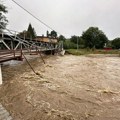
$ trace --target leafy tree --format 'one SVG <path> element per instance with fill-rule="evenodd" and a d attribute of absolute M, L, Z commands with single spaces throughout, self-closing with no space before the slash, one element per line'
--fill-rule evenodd
<path fill-rule="evenodd" d="M 67 49 L 76 49 L 76 44 L 72 42 L 69 40 L 65 40 L 63 44 L 64 48 Z"/>
<path fill-rule="evenodd" d="M 23 31 L 18 34 L 18 36 L 22 38 L 33 39 L 36 37 L 36 33 L 34 29 L 31 24 L 29 24 L 28 29 Z"/>
<path fill-rule="evenodd" d="M 57 32 L 53 30 L 52 32 L 51 30 L 51 35 L 50 33 L 51 37 L 57 38 Z"/>
<path fill-rule="evenodd" d="M 83 31 L 82 37 L 85 41 L 85 47 L 89 48 L 87 47 L 91 48 L 95 48 L 99 49 L 104 48 L 105 43 L 109 42 L 108 41 L 108 39 L 104 33 L 100 30 L 99 29 L 98 27 L 91 27 L 88 29 L 84 32 Z"/>
<path fill-rule="evenodd" d="M 72 42 L 79 45 L 79 48 L 84 48 L 85 47 L 85 43 L 84 39 L 81 38 L 83 37 L 75 36 L 76 35 L 70 37 L 72 38 L 70 38 L 71 42 Z M 77 45 L 76 44 L 76 46 L 77 46 Z"/>
<path fill-rule="evenodd" d="M 112 42 L 112 47 L 115 49 L 120 49 L 120 38 L 115 38 Z"/>
<path fill-rule="evenodd" d="M 19 36 L 21 38 L 26 38 L 27 36 L 27 31 L 25 30 L 21 32 L 16 36 Z"/>
<path fill-rule="evenodd" d="M 77 41 L 79 41 L 79 36 L 74 36 L 76 35 L 72 36 L 71 35 L 70 41 L 76 44 L 77 44 Z"/>
<path fill-rule="evenodd" d="M 108 40 L 107 44 L 105 44 L 105 47 L 112 48 L 112 41 Z"/>
<path fill-rule="evenodd" d="M 79 48 L 85 48 L 85 40 L 81 37 L 79 37 L 79 41 L 78 42 Z"/>
<path fill-rule="evenodd" d="M 6 26 L 8 21 L 4 15 L 4 14 L 8 12 L 5 6 L 3 5 L 1 0 L 0 0 L 1 4 L 0 2 L 0 23 L 2 26 L 0 26 L 0 33 Z M 3 25 L 5 27 L 2 27 Z"/>
<path fill-rule="evenodd" d="M 27 32 L 27 38 L 34 39 L 36 37 L 36 33 L 34 29 L 31 24 L 29 24 Z"/>
<path fill-rule="evenodd" d="M 60 41 L 65 41 L 67 39 L 62 35 L 60 35 L 58 39 Z"/>

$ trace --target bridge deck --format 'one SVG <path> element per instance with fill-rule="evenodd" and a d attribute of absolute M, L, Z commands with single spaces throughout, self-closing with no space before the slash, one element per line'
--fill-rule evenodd
<path fill-rule="evenodd" d="M 19 52 L 17 51 L 18 52 L 11 51 L 5 50 L 7 51 L 0 51 L 0 63 L 12 60 L 21 60 L 21 54 L 19 50 Z"/>
<path fill-rule="evenodd" d="M 38 54 L 42 54 L 39 52 L 45 52 L 43 53 L 50 54 L 48 53 L 54 54 L 54 52 L 56 52 L 59 47 L 58 41 L 56 42 L 52 42 L 53 38 L 46 38 L 45 40 L 40 40 L 42 39 L 40 38 L 39 40 L 35 39 L 32 40 L 24 38 L 25 39 L 21 38 L 20 38 L 15 35 L 9 35 L 4 33 L 0 33 L 0 63 L 12 60 L 22 60 L 22 58 L 23 54 L 21 53 L 29 53 L 31 55 Z M 48 40 L 47 42 L 46 39 Z"/>
<path fill-rule="evenodd" d="M 5 62 L 12 60 L 21 60 L 21 56 L 14 56 L 16 57 L 11 56 L 10 58 L 10 56 L 5 58 L 0 59 L 0 63 Z"/>

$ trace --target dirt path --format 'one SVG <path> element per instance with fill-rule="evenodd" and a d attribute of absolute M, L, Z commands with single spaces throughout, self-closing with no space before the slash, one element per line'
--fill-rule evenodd
<path fill-rule="evenodd" d="M 56 56 L 54 57 L 46 58 L 46 65 L 42 64 L 39 59 L 31 60 L 32 65 L 39 74 L 38 76 L 34 75 L 27 65 L 25 63 L 13 66 L 4 66 L 3 69 L 4 85 L 0 89 L 0 101 L 11 114 L 12 117 L 16 120 L 120 120 L 120 61 L 120 57 L 108 57 L 103 55 L 99 55 L 95 56 L 94 55 L 86 56 L 76 56 L 68 55 L 63 57 Z"/>

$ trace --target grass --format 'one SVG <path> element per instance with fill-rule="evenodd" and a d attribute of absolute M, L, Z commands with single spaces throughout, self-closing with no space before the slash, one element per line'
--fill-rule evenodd
<path fill-rule="evenodd" d="M 82 49 L 76 50 L 78 49 L 67 49 L 66 52 L 73 55 L 81 55 L 90 54 L 92 52 L 85 50 L 87 49 Z"/>
<path fill-rule="evenodd" d="M 95 51 L 84 49 L 78 49 L 80 50 L 74 49 L 67 49 L 66 51 L 68 54 L 77 55 L 79 56 L 80 55 L 95 54 L 120 54 L 120 50 L 93 50 Z"/>

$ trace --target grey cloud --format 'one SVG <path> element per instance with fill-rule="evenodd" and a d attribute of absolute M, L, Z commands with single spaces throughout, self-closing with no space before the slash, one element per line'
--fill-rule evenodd
<path fill-rule="evenodd" d="M 53 28 L 57 31 L 68 37 L 75 34 L 77 35 L 81 35 L 83 31 L 85 31 L 88 27 L 93 26 L 97 26 L 104 31 L 107 35 L 109 39 L 112 39 L 120 36 L 120 31 L 119 27 L 120 23 L 120 9 L 119 4 L 120 6 L 120 1 L 118 0 L 15 0 L 35 15 Z M 26 29 L 29 23 L 32 23 L 36 30 L 38 35 L 40 35 L 46 33 L 46 30 L 50 30 L 44 26 L 22 10 L 22 9 L 17 6 L 10 0 L 6 0 L 5 2 L 7 6 L 12 8 L 13 9 L 9 9 L 9 12 L 7 16 L 8 16 L 9 22 L 8 28 L 20 31 Z"/>

